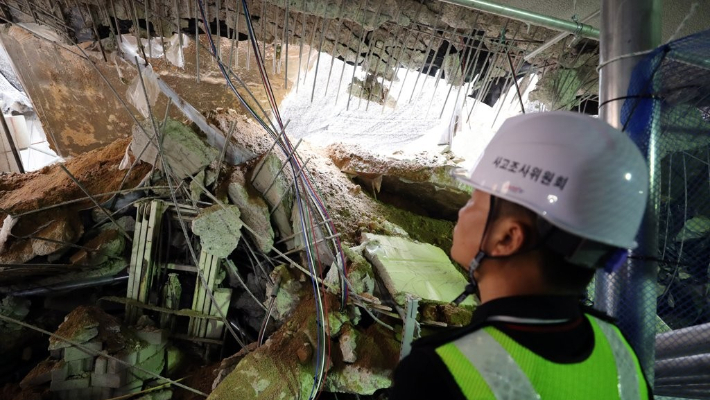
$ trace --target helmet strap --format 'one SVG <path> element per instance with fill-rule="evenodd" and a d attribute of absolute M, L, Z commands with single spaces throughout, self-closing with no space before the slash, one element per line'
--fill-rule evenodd
<path fill-rule="evenodd" d="M 455 299 L 452 303 L 457 306 L 469 296 L 474 295 L 478 302 L 480 299 L 480 292 L 478 284 L 474 276 L 475 271 L 479 268 L 482 262 L 486 258 L 492 258 L 487 255 L 483 249 L 483 245 L 487 236 L 488 230 L 495 215 L 494 209 L 496 205 L 495 196 L 490 195 L 490 202 L 489 209 L 479 247 L 479 250 L 470 263 L 468 268 L 469 282 L 466 286 L 464 292 Z"/>

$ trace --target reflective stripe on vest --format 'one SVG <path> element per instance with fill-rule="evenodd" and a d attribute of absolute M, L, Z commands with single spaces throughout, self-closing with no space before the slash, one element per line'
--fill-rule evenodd
<path fill-rule="evenodd" d="M 531 399 L 607 399 L 638 400 L 647 398 L 646 388 L 637 359 L 615 326 L 588 315 L 594 332 L 595 348 L 586 361 L 570 364 L 556 364 L 536 355 L 493 327 L 484 328 L 440 347 L 436 351 L 447 366 L 465 397 L 469 399 L 522 400 Z M 616 386 L 607 384 L 616 381 Z"/>
<path fill-rule="evenodd" d="M 597 319 L 597 324 L 605 336 L 612 350 L 616 364 L 619 384 L 618 387 L 620 399 L 641 399 L 639 391 L 639 374 L 636 368 L 636 359 L 631 350 L 615 327 L 611 324 Z"/>

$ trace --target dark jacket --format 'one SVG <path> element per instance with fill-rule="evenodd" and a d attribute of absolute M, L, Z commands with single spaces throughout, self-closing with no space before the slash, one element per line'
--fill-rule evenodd
<path fill-rule="evenodd" d="M 434 350 L 440 346 L 486 326 L 493 326 L 509 336 L 518 343 L 540 356 L 555 363 L 573 363 L 585 360 L 594 350 L 594 336 L 592 328 L 584 313 L 591 314 L 597 317 L 611 322 L 611 318 L 599 312 L 582 307 L 577 297 L 557 296 L 519 296 L 492 300 L 478 307 L 474 313 L 470 324 L 465 327 L 451 330 L 423 338 L 414 342 L 411 353 L 401 361 L 394 373 L 393 385 L 390 391 L 390 400 L 442 399 L 466 400 L 448 369 Z"/>

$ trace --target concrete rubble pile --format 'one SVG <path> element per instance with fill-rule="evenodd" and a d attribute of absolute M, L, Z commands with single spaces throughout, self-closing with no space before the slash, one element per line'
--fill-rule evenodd
<path fill-rule="evenodd" d="M 156 328 L 147 320 L 145 325 L 128 328 L 124 327 L 113 317 L 96 307 L 81 306 L 70 313 L 59 327 L 56 334 L 73 342 L 71 343 L 52 337 L 49 342 L 50 357 L 39 364 L 21 381 L 20 386 L 24 388 L 35 388 L 49 383 L 49 391 L 56 397 L 63 399 L 76 399 L 109 398 L 122 396 L 140 391 L 146 381 L 153 378 L 150 373 L 160 374 L 164 371 L 174 371 L 180 359 L 179 352 L 174 348 L 168 348 L 167 332 Z M 158 396 L 154 393 L 153 398 L 171 398 L 170 389 L 164 389 Z M 97 351 L 113 357 L 96 356 Z M 131 369 L 130 366 L 137 366 L 142 369 Z"/>
<path fill-rule="evenodd" d="M 466 324 L 474 304 L 449 305 L 466 280 L 438 245 L 450 242 L 451 222 L 379 202 L 366 193 L 380 176 L 374 196 L 388 185 L 398 185 L 394 192 L 412 184 L 436 209 L 433 193 L 441 193 L 460 203 L 468 195 L 437 170 L 432 177 L 414 173 L 418 164 L 394 163 L 384 170 L 385 161 L 372 158 L 327 154 L 304 145 L 301 151 L 315 160 L 311 178 L 321 191 L 339 234 L 346 262 L 347 296 L 340 294 L 342 276 L 335 249 L 325 237 L 325 229 L 314 229 L 318 243 L 305 243 L 298 222 L 298 205 L 293 193 L 293 176 L 283 156 L 267 151 L 269 142 L 251 143 L 242 123 L 227 144 L 252 157 L 236 166 L 224 159 L 224 149 L 210 145 L 203 131 L 168 117 L 164 122 L 147 120 L 133 127 L 131 142 L 124 140 L 32 174 L 0 176 L 0 203 L 5 221 L 0 234 L 0 290 L 5 296 L 0 308 L 1 315 L 55 332 L 47 344 L 46 336 L 35 339 L 34 354 L 23 359 L 18 352 L 5 360 L 25 372 L 5 388 L 6 398 L 69 399 L 104 399 L 130 395 L 145 399 L 196 398 L 196 394 L 169 383 L 166 379 L 179 380 L 214 399 L 249 398 L 307 398 L 313 393 L 315 360 L 326 352 L 325 378 L 319 390 L 377 397 L 391 385 L 391 374 L 403 350 L 413 339 L 443 327 Z M 312 285 L 304 255 L 305 246 L 312 246 L 323 264 L 326 343 L 320 339 Z M 2 320 L 0 331 L 22 348 L 27 346 L 21 335 L 32 331 Z M 235 116 L 225 111 L 208 122 L 224 130 Z M 437 225 L 442 233 L 422 233 Z M 414 304 L 414 318 L 404 312 Z M 54 324 L 42 315 L 52 312 Z"/>

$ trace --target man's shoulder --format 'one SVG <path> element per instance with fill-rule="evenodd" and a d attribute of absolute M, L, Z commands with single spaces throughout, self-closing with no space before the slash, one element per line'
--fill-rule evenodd
<path fill-rule="evenodd" d="M 488 325 L 485 323 L 478 323 L 476 324 L 471 324 L 463 327 L 451 329 L 433 334 L 416 340 L 412 343 L 413 348 L 430 348 L 434 349 L 481 329 Z"/>
<path fill-rule="evenodd" d="M 593 308 L 589 306 L 582 306 L 583 313 L 601 320 L 612 324 L 616 325 L 618 321 L 613 317 L 609 315 L 602 311 Z"/>
<path fill-rule="evenodd" d="M 418 340 L 413 346 L 411 353 L 400 361 L 393 375 L 393 385 L 390 389 L 389 400 L 411 400 L 445 398 L 451 400 L 466 400 L 448 368 L 436 352 L 436 347 L 434 343 L 427 345 L 418 344 Z"/>

